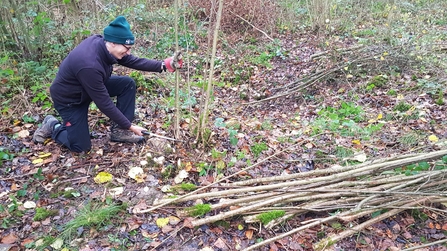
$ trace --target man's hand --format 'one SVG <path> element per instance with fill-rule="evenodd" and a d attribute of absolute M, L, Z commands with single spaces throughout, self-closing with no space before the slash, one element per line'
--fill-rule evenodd
<path fill-rule="evenodd" d="M 175 70 L 183 67 L 182 66 L 183 63 L 181 51 L 176 51 L 178 52 L 175 52 L 173 57 L 168 58 L 164 60 L 164 62 L 168 71 L 171 72 L 177 71 Z"/>
<path fill-rule="evenodd" d="M 139 136 L 143 136 L 142 130 L 143 131 L 147 131 L 147 129 L 136 125 L 130 125 L 132 126 L 128 129 L 133 132 L 137 135 Z"/>

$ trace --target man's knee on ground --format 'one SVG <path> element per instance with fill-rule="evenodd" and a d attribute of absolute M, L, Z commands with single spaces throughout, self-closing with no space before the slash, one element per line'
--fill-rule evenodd
<path fill-rule="evenodd" d="M 91 150 L 91 143 L 87 144 L 80 144 L 82 145 L 76 144 L 72 144 L 70 148 L 71 151 L 80 153 L 83 152 L 87 152 Z"/>

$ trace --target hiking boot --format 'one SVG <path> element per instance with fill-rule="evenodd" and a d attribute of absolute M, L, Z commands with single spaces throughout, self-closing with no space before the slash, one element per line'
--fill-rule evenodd
<path fill-rule="evenodd" d="M 33 141 L 37 143 L 44 143 L 47 138 L 50 138 L 53 130 L 53 126 L 59 122 L 54 116 L 50 115 L 49 115 L 45 117 L 41 125 L 35 132 L 33 136 Z"/>
<path fill-rule="evenodd" d="M 126 129 L 122 129 L 118 127 L 112 127 L 111 134 L 111 141 L 117 142 L 130 143 L 140 143 L 144 141 L 144 137 L 143 136 L 139 136 L 135 134 L 131 131 Z"/>

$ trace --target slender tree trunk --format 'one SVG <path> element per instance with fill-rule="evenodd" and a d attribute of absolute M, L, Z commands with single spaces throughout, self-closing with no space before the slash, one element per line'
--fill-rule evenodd
<path fill-rule="evenodd" d="M 200 126 L 201 130 L 202 142 L 205 142 L 206 139 L 204 137 L 205 133 L 205 126 L 207 121 L 210 98 L 213 90 L 214 61 L 217 48 L 218 37 L 223 6 L 223 0 L 219 0 L 219 4 L 218 11 L 216 18 L 216 24 L 214 30 L 213 42 L 212 53 L 210 63 L 209 75 L 207 87 L 205 95 L 205 100 L 203 110 L 201 114 Z"/>
<path fill-rule="evenodd" d="M 179 93 L 180 86 L 179 85 L 180 80 L 178 70 L 176 70 L 175 73 L 176 82 L 175 85 L 175 105 L 176 109 L 175 113 L 174 134 L 177 139 L 180 137 L 180 123 L 181 109 Z M 178 38 L 178 15 L 179 17 L 178 11 L 179 5 L 178 0 L 174 0 L 175 18 L 175 51 L 179 51 Z"/>

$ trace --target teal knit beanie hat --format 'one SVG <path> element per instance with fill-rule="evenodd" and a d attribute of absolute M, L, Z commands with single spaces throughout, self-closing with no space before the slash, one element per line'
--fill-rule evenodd
<path fill-rule="evenodd" d="M 104 39 L 107 41 L 119 44 L 132 45 L 134 44 L 134 37 L 131 31 L 130 30 L 130 26 L 124 16 L 119 16 L 108 25 L 104 30 Z"/>

